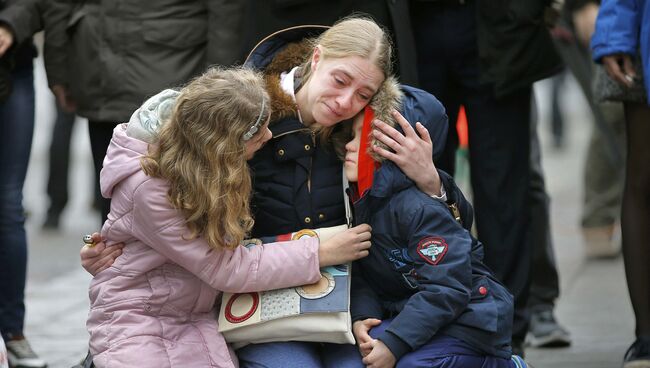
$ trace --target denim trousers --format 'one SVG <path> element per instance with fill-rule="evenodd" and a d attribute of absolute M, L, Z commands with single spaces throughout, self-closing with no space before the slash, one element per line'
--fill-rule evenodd
<path fill-rule="evenodd" d="M 33 68 L 24 66 L 12 73 L 13 90 L 7 100 L 0 103 L 0 293 L 0 330 L 3 336 L 22 333 L 25 311 L 24 298 L 27 258 L 27 243 L 24 225 L 25 219 L 22 203 L 23 196 L 22 192 L 28 165 L 34 127 L 34 117 L 35 95 L 33 81 Z"/>
<path fill-rule="evenodd" d="M 524 364 L 519 366 L 514 362 L 522 358 L 507 359 L 489 355 L 481 352 L 465 342 L 459 339 L 450 336 L 442 335 L 435 335 L 426 343 L 415 350 L 409 352 L 400 358 L 396 364 L 395 368 L 464 368 L 468 367 L 487 368 L 511 368 L 526 367 L 522 359 L 519 363 Z M 386 319 L 379 325 L 371 329 L 369 333 L 371 337 L 378 338 L 390 325 L 393 319 Z"/>
<path fill-rule="evenodd" d="M 339 344 L 304 342 L 273 342 L 275 343 L 252 344 L 239 349 L 235 352 L 239 360 L 240 368 L 357 368 L 363 368 L 362 358 L 356 346 L 351 344 Z"/>

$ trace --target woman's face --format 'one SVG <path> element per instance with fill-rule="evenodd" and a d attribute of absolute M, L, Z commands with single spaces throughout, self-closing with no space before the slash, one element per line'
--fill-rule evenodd
<path fill-rule="evenodd" d="M 358 56 L 349 56 L 342 58 L 335 58 L 327 59 L 323 58 L 319 47 L 316 47 L 312 59 L 312 74 L 305 87 L 299 90 L 297 99 L 303 120 L 307 124 L 316 123 L 326 127 L 330 127 L 339 122 L 352 118 L 364 108 L 380 87 L 385 78 L 382 70 L 371 61 Z"/>
<path fill-rule="evenodd" d="M 260 129 L 252 138 L 245 142 L 245 154 L 246 160 L 252 159 L 254 155 L 266 142 L 272 138 L 272 132 L 268 129 L 269 123 L 269 119 Z"/>
<path fill-rule="evenodd" d="M 354 119 L 352 127 L 352 139 L 345 145 L 346 155 L 345 153 L 344 172 L 349 182 L 358 182 L 358 161 L 364 114 L 360 113 Z"/>

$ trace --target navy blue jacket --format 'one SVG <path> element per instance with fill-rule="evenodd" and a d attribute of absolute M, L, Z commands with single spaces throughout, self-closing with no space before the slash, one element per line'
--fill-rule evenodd
<path fill-rule="evenodd" d="M 398 359 L 407 352 L 417 349 L 437 334 L 444 334 L 461 339 L 487 354 L 508 358 L 511 354 L 510 344 L 512 324 L 513 299 L 504 286 L 497 281 L 483 263 L 483 246 L 467 231 L 471 226 L 471 212 L 462 211 L 462 225 L 451 213 L 447 203 L 434 199 L 422 192 L 391 162 L 385 162 L 375 173 L 372 187 L 353 205 L 355 223 L 369 223 L 372 227 L 372 246 L 369 256 L 354 263 L 352 277 L 351 309 L 353 321 L 369 318 L 395 318 L 380 338 Z M 413 122 L 422 121 L 434 137 L 441 124 L 447 126 L 443 107 L 434 97 L 421 95 L 415 104 L 427 107 L 422 112 L 429 116 L 406 119 Z M 457 203 L 462 208 L 471 208 L 450 177 L 442 175 L 443 184 L 449 196 L 448 203 Z"/>

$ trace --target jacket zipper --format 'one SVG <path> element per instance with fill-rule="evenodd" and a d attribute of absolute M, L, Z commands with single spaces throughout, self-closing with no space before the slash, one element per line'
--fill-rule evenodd
<path fill-rule="evenodd" d="M 456 203 L 450 203 L 452 204 L 448 204 L 448 207 L 454 217 L 456 221 L 462 224 L 460 213 Z"/>
<path fill-rule="evenodd" d="M 308 192 L 311 193 L 311 179 L 313 163 L 313 155 L 314 154 L 310 155 L 310 161 L 308 177 Z M 315 149 L 316 145 L 316 140 L 315 133 L 312 129 L 311 131 L 312 149 Z"/>
<path fill-rule="evenodd" d="M 273 135 L 272 139 L 273 138 L 276 138 L 284 136 L 290 134 L 302 131 L 309 130 L 309 128 L 299 128 L 301 129 L 297 129 L 285 132 L 277 135 Z"/>

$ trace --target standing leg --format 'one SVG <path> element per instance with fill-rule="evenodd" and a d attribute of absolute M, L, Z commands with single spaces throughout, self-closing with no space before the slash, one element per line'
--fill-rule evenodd
<path fill-rule="evenodd" d="M 627 352 L 624 367 L 645 367 L 650 366 L 650 266 L 650 226 L 650 165 L 650 147 L 647 143 L 647 139 L 650 135 L 650 106 L 643 103 L 631 103 L 625 103 L 625 110 L 627 133 L 627 154 L 625 184 L 623 199 L 621 222 L 624 260 L 628 289 L 636 321 L 636 327 L 635 332 L 637 339 Z M 632 365 L 632 361 L 638 365 Z M 638 364 L 642 362 L 646 365 Z"/>
<path fill-rule="evenodd" d="M 624 157 L 625 133 L 624 113 L 622 103 L 614 102 L 606 102 L 595 105 L 600 109 L 603 123 L 611 127 L 613 135 L 609 135 L 596 125 L 593 126 L 587 152 L 584 173 L 584 188 L 583 211 L 581 222 L 586 254 L 590 258 L 613 257 L 620 255 L 620 244 L 613 237 L 616 225 L 620 216 L 624 177 L 624 165 L 612 161 L 610 157 L 608 141 L 614 140 L 620 151 L 619 157 Z"/>
<path fill-rule="evenodd" d="M 24 337 L 23 332 L 25 314 L 24 295 L 27 261 L 27 240 L 24 226 L 25 218 L 22 204 L 23 196 L 23 186 L 29 161 L 34 125 L 34 110 L 35 98 L 33 82 L 33 69 L 31 65 L 23 65 L 12 73 L 13 90 L 5 102 L 0 103 L 0 330 L 6 343 L 9 362 L 12 366 L 18 366 L 28 362 L 34 364 L 30 367 L 43 367 L 47 364 L 37 357 Z"/>
<path fill-rule="evenodd" d="M 515 312 L 513 324 L 513 347 L 517 355 L 522 355 L 523 351 L 518 348 L 522 345 L 527 332 L 529 317 L 527 307 L 531 276 L 532 244 L 527 239 L 529 224 L 529 193 L 530 161 L 529 157 L 530 133 L 530 107 L 531 89 L 527 88 L 514 95 L 498 100 L 494 99 L 489 89 L 481 88 L 468 95 L 466 107 L 468 115 L 471 180 L 473 189 L 478 237 L 485 246 L 485 262 L 494 272 L 497 278 L 504 283 L 515 298 Z"/>
<path fill-rule="evenodd" d="M 43 225 L 43 228 L 58 229 L 60 216 L 64 209 L 68 201 L 68 182 L 71 139 L 74 123 L 76 117 L 74 113 L 68 113 L 64 111 L 55 103 L 57 111 L 55 123 L 53 128 L 49 151 L 49 169 L 47 187 L 47 191 L 50 201 L 46 219 Z"/>
<path fill-rule="evenodd" d="M 533 255 L 532 276 L 528 305 L 531 314 L 530 327 L 526 340 L 532 347 L 551 347 L 568 346 L 571 342 L 568 332 L 556 322 L 554 315 L 555 302 L 559 295 L 559 279 L 556 265 L 550 226 L 550 212 L 549 208 L 550 200 L 545 188 L 544 174 L 541 164 L 541 151 L 537 131 L 537 116 L 531 118 L 531 150 L 530 154 L 531 168 L 529 197 L 530 203 L 530 225 L 528 233 L 528 241 L 532 243 Z"/>

